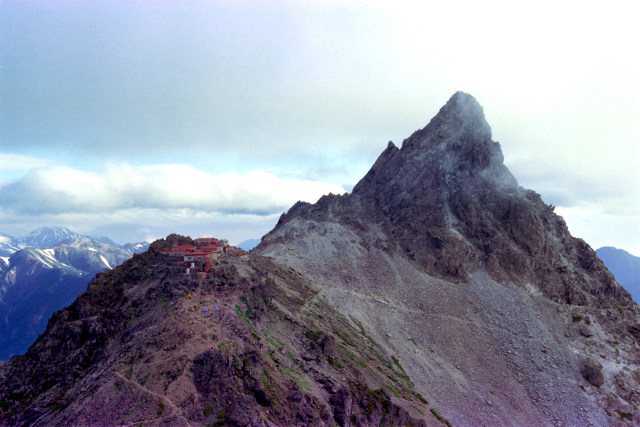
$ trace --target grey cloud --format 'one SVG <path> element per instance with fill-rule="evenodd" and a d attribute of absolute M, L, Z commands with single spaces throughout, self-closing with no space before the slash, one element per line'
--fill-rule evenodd
<path fill-rule="evenodd" d="M 228 213 L 250 213 L 256 215 L 266 215 L 282 212 L 298 200 L 312 201 L 329 192 L 340 193 L 345 192 L 340 186 L 313 181 L 296 179 L 282 179 L 272 174 L 256 170 L 245 174 L 224 173 L 216 175 L 205 173 L 184 165 L 133 166 L 124 164 L 110 165 L 99 173 L 86 172 L 67 167 L 57 166 L 34 169 L 21 179 L 0 187 L 0 205 L 2 209 L 32 215 L 48 213 L 97 213 L 136 208 L 187 209 Z"/>

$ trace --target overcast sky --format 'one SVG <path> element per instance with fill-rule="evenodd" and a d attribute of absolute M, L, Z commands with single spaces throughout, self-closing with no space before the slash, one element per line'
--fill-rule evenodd
<path fill-rule="evenodd" d="M 0 233 L 19 236 L 43 225 L 62 225 L 84 234 L 107 235 L 120 243 L 160 237 L 170 233 L 229 238 L 233 243 L 264 235 L 295 200 L 315 201 L 321 194 L 350 191 L 391 139 L 398 145 L 416 129 L 422 128 L 455 91 L 464 90 L 477 98 L 505 155 L 505 162 L 521 185 L 536 190 L 564 216 L 572 233 L 596 247 L 610 244 L 640 256 L 640 65 L 636 47 L 640 34 L 632 1 L 588 2 L 441 1 L 416 7 L 408 2 L 342 1 L 0 1 Z"/>

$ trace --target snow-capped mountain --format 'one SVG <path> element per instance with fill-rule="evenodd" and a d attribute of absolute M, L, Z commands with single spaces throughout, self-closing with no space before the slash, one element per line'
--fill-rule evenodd
<path fill-rule="evenodd" d="M 64 227 L 54 226 L 40 228 L 31 232 L 28 236 L 21 238 L 17 238 L 0 233 L 0 257 L 8 257 L 19 250 L 29 247 L 40 249 L 48 249 L 68 240 L 82 238 L 87 239 L 114 247 L 122 249 L 131 256 L 135 253 L 140 253 L 146 251 L 149 245 L 149 242 L 127 243 L 123 245 L 119 245 L 109 238 L 105 236 L 97 237 L 82 235 Z"/>
<path fill-rule="evenodd" d="M 122 248 L 102 243 L 83 237 L 66 240 L 46 251 L 50 251 L 56 259 L 68 265 L 83 271 L 100 271 L 113 268 L 132 256 L 132 252 Z"/>
<path fill-rule="evenodd" d="M 0 234 L 0 257 L 5 257 L 9 256 L 15 252 L 25 247 L 25 244 L 19 239 L 14 238 L 8 235 Z"/>
<path fill-rule="evenodd" d="M 24 239 L 16 239 L 2 235 L 0 248 L 4 249 L 0 254 L 0 360 L 22 353 L 44 329 L 51 314 L 72 302 L 80 293 L 84 292 L 89 281 L 99 272 L 113 268 L 130 258 L 134 253 L 143 252 L 149 247 L 148 243 L 131 243 L 121 247 L 99 242 L 60 227 L 47 227 L 35 231 Z M 42 247 L 54 241 L 51 247 Z"/>
<path fill-rule="evenodd" d="M 137 243 L 128 243 L 120 246 L 119 248 L 123 250 L 128 253 L 131 256 L 136 253 L 140 253 L 145 252 L 148 248 L 150 243 L 146 242 L 139 242 Z"/>
<path fill-rule="evenodd" d="M 67 228 L 52 226 L 50 227 L 42 227 L 32 232 L 22 240 L 26 246 L 41 249 L 51 248 L 53 246 L 65 240 L 82 237 L 86 237 L 72 231 Z"/>

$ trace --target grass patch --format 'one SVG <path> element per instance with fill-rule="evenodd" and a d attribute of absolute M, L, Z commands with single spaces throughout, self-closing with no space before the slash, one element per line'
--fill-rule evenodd
<path fill-rule="evenodd" d="M 215 424 L 213 425 L 218 426 L 224 426 L 226 423 L 226 414 L 224 409 L 217 414 L 216 418 L 217 420 Z"/>
<path fill-rule="evenodd" d="M 415 410 L 423 416 L 425 415 L 424 411 L 422 410 L 418 407 L 414 405 L 411 405 L 414 410 Z"/>
<path fill-rule="evenodd" d="M 400 397 L 400 395 L 397 389 L 394 387 L 390 385 L 386 384 L 384 384 L 384 387 L 393 394 L 397 397 Z"/>
<path fill-rule="evenodd" d="M 164 412 L 165 408 L 165 405 L 162 403 L 160 403 L 157 411 L 156 418 L 157 418 L 161 417 Z"/>
<path fill-rule="evenodd" d="M 128 411 L 126 412 L 120 417 L 119 421 L 123 421 L 132 414 L 130 413 L 132 412 Z"/>
<path fill-rule="evenodd" d="M 632 421 L 633 415 L 632 413 L 627 413 L 622 411 L 616 410 L 619 416 L 622 421 L 629 420 L 627 421 Z"/>
<path fill-rule="evenodd" d="M 310 387 L 308 382 L 300 378 L 290 369 L 286 367 L 283 367 L 282 370 L 285 376 L 295 382 L 302 391 L 309 391 Z"/>
<path fill-rule="evenodd" d="M 450 427 L 451 427 L 451 423 L 446 419 L 439 414 L 435 408 L 430 408 L 430 412 L 441 422 L 445 424 Z"/>
<path fill-rule="evenodd" d="M 246 320 L 246 316 L 245 313 L 237 303 L 235 306 L 236 312 L 238 316 L 239 317 L 244 320 Z"/>
<path fill-rule="evenodd" d="M 426 404 L 428 404 L 428 402 L 420 393 L 416 393 L 416 397 L 422 402 Z"/>
<path fill-rule="evenodd" d="M 356 343 L 355 342 L 345 331 L 338 327 L 334 327 L 334 331 L 344 342 L 353 347 L 357 347 Z"/>
<path fill-rule="evenodd" d="M 213 414 L 214 410 L 214 409 L 213 405 L 205 405 L 204 409 L 203 410 L 203 414 L 205 417 L 209 415 Z"/>
<path fill-rule="evenodd" d="M 320 332 L 318 331 L 307 331 L 305 334 L 307 338 L 313 341 L 315 341 L 319 338 L 320 334 Z"/>

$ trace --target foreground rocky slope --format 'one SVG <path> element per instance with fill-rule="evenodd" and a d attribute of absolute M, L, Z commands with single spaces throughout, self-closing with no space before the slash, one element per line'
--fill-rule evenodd
<path fill-rule="evenodd" d="M 347 313 L 367 328 L 392 353 L 397 354 L 418 389 L 456 424 L 527 425 L 532 424 L 601 425 L 633 420 L 639 422 L 640 315 L 637 306 L 585 242 L 571 236 L 563 220 L 532 191 L 520 187 L 505 166 L 499 144 L 491 140 L 491 131 L 477 102 L 469 94 L 456 93 L 429 124 L 404 141 L 400 150 L 391 142 L 368 173 L 355 187 L 352 194 L 325 196 L 315 204 L 298 203 L 283 216 L 274 230 L 264 237 L 256 252 L 281 264 L 287 265 L 317 281 L 319 292 L 338 312 Z"/>
<path fill-rule="evenodd" d="M 519 187 L 502 162 L 502 154 L 476 101 L 466 93 L 455 94 L 426 128 L 416 132 L 398 148 L 391 144 L 350 195 L 323 197 L 317 204 L 296 203 L 248 257 L 225 260 L 208 276 L 185 276 L 159 251 L 190 239 L 171 235 L 114 270 L 100 274 L 71 306 L 53 315 L 45 332 L 25 354 L 0 365 L 0 418 L 4 424 L 165 425 L 607 425 L 640 424 L 640 312 L 586 243 L 570 235 L 563 220 L 533 192 Z"/>
<path fill-rule="evenodd" d="M 426 425 L 426 421 L 440 423 L 423 397 L 418 394 L 396 356 L 387 353 L 350 319 L 339 314 L 319 298 L 305 278 L 290 269 L 277 266 L 262 257 L 224 260 L 209 277 L 187 277 L 158 250 L 190 240 L 171 235 L 166 241 L 155 242 L 148 253 L 137 255 L 113 271 L 101 273 L 72 305 L 53 316 L 46 331 L 24 356 L 18 356 L 0 367 L 0 399 L 3 424 L 114 425 L 122 424 L 167 425 L 351 425 Z"/>

